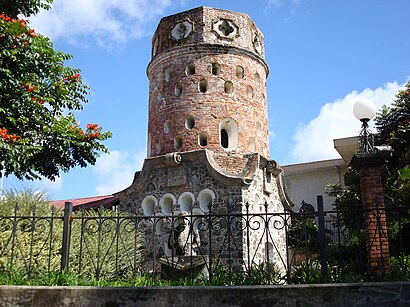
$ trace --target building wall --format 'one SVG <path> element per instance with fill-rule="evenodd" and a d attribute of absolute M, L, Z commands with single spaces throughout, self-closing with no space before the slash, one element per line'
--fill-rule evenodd
<path fill-rule="evenodd" d="M 333 184 L 340 184 L 344 185 L 343 177 L 347 170 L 347 166 L 342 159 L 335 159 L 333 160 L 328 160 L 290 165 L 282 166 L 283 170 L 283 174 L 287 192 L 295 206 L 296 212 L 300 207 L 300 203 L 304 201 L 312 205 L 317 210 L 317 195 L 323 195 L 324 209 L 327 210 L 334 210 L 334 198 L 325 194 L 325 186 L 330 183 Z"/>

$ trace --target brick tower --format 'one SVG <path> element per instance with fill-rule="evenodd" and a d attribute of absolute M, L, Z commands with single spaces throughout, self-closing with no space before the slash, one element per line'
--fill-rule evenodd
<path fill-rule="evenodd" d="M 134 212 L 150 218 L 153 224 L 145 228 L 145 249 L 147 259 L 157 259 L 162 255 L 176 257 L 176 253 L 169 248 L 170 228 L 176 227 L 175 217 L 190 216 L 185 222 L 190 224 L 182 254 L 199 253 L 220 259 L 229 256 L 229 264 L 239 266 L 252 263 L 273 262 L 283 269 L 287 266 L 285 233 L 283 229 L 284 221 L 276 216 L 259 225 L 263 226 L 246 231 L 240 227 L 234 231 L 224 226 L 214 233 L 212 227 L 207 227 L 209 233 L 202 232 L 211 221 L 211 215 L 241 215 L 245 213 L 282 213 L 290 204 L 283 190 L 283 185 L 278 175 L 282 170 L 274 160 L 269 160 L 268 121 L 265 83 L 269 71 L 264 58 L 263 34 L 246 14 L 205 7 L 200 7 L 164 18 L 160 22 L 152 41 L 152 58 L 146 71 L 149 79 L 148 153 L 141 171 L 136 172 L 131 186 L 115 195 L 120 201 L 120 210 Z M 163 226 L 171 220 L 170 227 Z M 226 246 L 237 247 L 233 251 Z"/>
<path fill-rule="evenodd" d="M 200 7 L 186 12 L 163 18 L 160 23 L 153 37 L 152 50 L 152 58 L 147 70 L 150 86 L 148 135 L 148 156 L 152 157 L 178 151 L 182 152 L 206 148 L 218 154 L 235 154 L 258 153 L 265 157 L 269 156 L 268 128 L 266 94 L 266 78 L 269 71 L 264 59 L 263 35 L 248 15 L 204 7 Z"/>

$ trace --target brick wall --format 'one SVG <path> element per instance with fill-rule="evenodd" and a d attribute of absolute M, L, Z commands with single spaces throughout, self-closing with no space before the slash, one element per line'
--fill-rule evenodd
<path fill-rule="evenodd" d="M 256 32 L 260 38 L 263 46 L 263 36 L 247 15 L 207 8 L 200 8 L 162 19 L 154 36 L 155 55 L 148 67 L 147 72 L 150 83 L 148 139 L 148 156 L 156 156 L 177 151 L 187 151 L 206 148 L 222 154 L 250 153 L 257 152 L 269 158 L 269 149 L 266 88 L 267 66 L 263 58 L 263 49 L 258 53 L 251 43 Z M 220 37 L 212 29 L 214 23 L 225 19 L 238 26 L 237 35 L 231 39 Z M 186 38 L 177 40 L 170 34 L 177 23 L 188 22 L 192 24 L 192 33 Z M 225 129 L 229 135 L 229 145 L 224 147 L 221 142 L 221 129 Z"/>
<path fill-rule="evenodd" d="M 367 252 L 368 270 L 370 274 L 381 274 L 390 270 L 389 252 L 388 233 L 385 208 L 381 169 L 387 157 L 385 153 L 372 153 L 368 154 L 355 154 L 351 163 L 358 170 L 360 181 L 360 185 L 362 205 L 364 212 L 364 223 L 367 228 Z"/>
<path fill-rule="evenodd" d="M 367 227 L 367 237 L 368 265 L 369 271 L 372 273 L 380 273 L 389 269 L 389 250 L 386 215 L 384 209 L 384 196 L 382 184 L 381 165 L 376 165 L 374 166 L 365 166 L 359 169 L 360 184 L 361 190 L 361 197 L 364 211 L 364 222 Z"/>

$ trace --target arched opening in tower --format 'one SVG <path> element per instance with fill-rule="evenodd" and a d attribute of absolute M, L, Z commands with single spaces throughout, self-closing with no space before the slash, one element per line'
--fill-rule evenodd
<path fill-rule="evenodd" d="M 223 129 L 221 129 L 220 136 L 221 142 L 221 146 L 224 148 L 228 148 L 229 146 L 229 138 L 227 130 Z"/>

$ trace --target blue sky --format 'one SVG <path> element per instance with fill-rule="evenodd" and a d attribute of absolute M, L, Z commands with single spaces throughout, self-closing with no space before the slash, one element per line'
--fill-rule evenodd
<path fill-rule="evenodd" d="M 51 11 L 41 13 L 31 19 L 31 26 L 39 32 L 51 38 L 56 48 L 74 56 L 67 64 L 81 69 L 84 80 L 92 89 L 88 105 L 76 115 L 81 124 L 96 123 L 113 132 L 113 138 L 105 143 L 111 151 L 111 155 L 102 155 L 95 166 L 74 169 L 54 182 L 43 180 L 39 182 L 22 183 L 11 177 L 4 179 L 4 188 L 31 186 L 36 189 L 47 189 L 52 199 L 66 199 L 108 194 L 124 189 L 130 185 L 135 171 L 140 170 L 146 151 L 148 87 L 146 68 L 150 60 L 151 38 L 161 17 L 203 5 L 247 13 L 264 33 L 266 60 L 270 68 L 267 84 L 271 157 L 283 165 L 339 157 L 333 147 L 332 138 L 354 136 L 360 129 L 360 124 L 352 114 L 353 104 L 360 98 L 372 99 L 378 108 L 394 101 L 394 95 L 410 77 L 410 41 L 407 34 L 410 29 L 410 0 L 348 0 L 340 1 L 318 0 L 227 0 L 223 1 L 171 0 L 55 0 Z"/>

